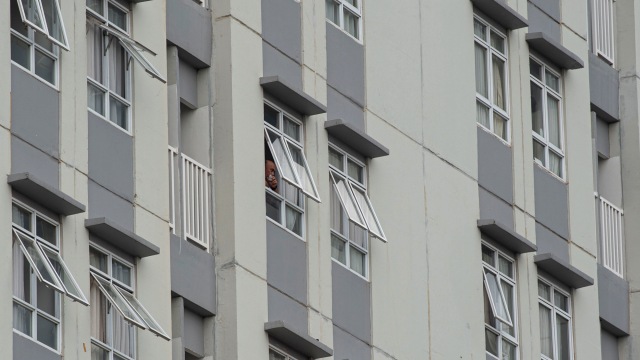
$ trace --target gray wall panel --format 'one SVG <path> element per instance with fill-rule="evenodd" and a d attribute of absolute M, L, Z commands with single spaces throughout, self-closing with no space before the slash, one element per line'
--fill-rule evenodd
<path fill-rule="evenodd" d="M 280 77 L 289 85 L 298 89 L 302 89 L 303 86 L 302 81 L 302 69 L 300 65 L 288 57 L 269 44 L 263 41 L 263 70 L 264 76 L 271 76 L 276 75 Z"/>
<path fill-rule="evenodd" d="M 543 32 L 548 35 L 555 40 L 561 43 L 561 28 L 559 23 L 557 19 L 554 19 L 547 14 L 543 12 L 537 7 L 528 2 L 528 12 L 527 16 L 529 24 L 528 31 L 532 33 L 537 32 Z"/>
<path fill-rule="evenodd" d="M 619 360 L 619 355 L 617 338 L 603 329 L 601 329 L 601 359 L 606 360 Z"/>
<path fill-rule="evenodd" d="M 362 108 L 328 85 L 327 90 L 327 120 L 342 119 L 357 128 L 364 130 L 365 126 L 364 121 L 364 113 Z"/>
<path fill-rule="evenodd" d="M 291 325 L 296 329 L 306 333 L 308 330 L 308 319 L 307 308 L 303 305 L 282 293 L 271 286 L 268 286 L 268 321 L 276 321 L 281 320 Z"/>
<path fill-rule="evenodd" d="M 190 64 L 182 60 L 179 60 L 179 95 L 182 102 L 186 105 L 193 109 L 198 108 L 197 78 L 197 70 Z"/>
<path fill-rule="evenodd" d="M 12 64 L 11 79 L 11 131 L 22 139 L 54 157 L 59 158 L 59 120 L 60 115 L 59 104 L 59 92 L 43 83 L 24 71 Z"/>
<path fill-rule="evenodd" d="M 619 208 L 623 208 L 622 199 L 622 192 L 621 173 L 622 169 L 621 158 L 618 156 L 607 159 L 598 159 L 598 185 L 597 189 L 599 194 Z"/>
<path fill-rule="evenodd" d="M 13 360 L 62 360 L 61 356 L 30 339 L 15 333 L 13 335 Z"/>
<path fill-rule="evenodd" d="M 171 255 L 171 288 L 172 292 L 184 298 L 185 303 L 193 307 L 204 315 L 215 314 L 216 309 L 215 264 L 213 256 L 202 249 L 174 235 L 171 235 Z"/>
<path fill-rule="evenodd" d="M 366 343 L 371 343 L 371 310 L 370 283 L 354 274 L 349 270 L 332 261 L 332 293 L 333 323 Z"/>
<path fill-rule="evenodd" d="M 568 244 L 568 242 L 555 234 L 542 225 L 536 222 L 536 244 L 538 248 L 537 252 L 538 254 L 551 253 L 568 262 L 570 262 Z"/>
<path fill-rule="evenodd" d="M 559 23 L 561 21 L 560 4 L 560 0 L 529 0 L 529 4 L 530 3 L 535 5 Z M 530 17 L 529 20 L 530 22 Z"/>
<path fill-rule="evenodd" d="M 59 188 L 59 161 L 47 154 L 46 154 L 16 137 L 12 135 L 11 140 L 11 172 L 16 173 L 29 172 L 39 179 L 47 183 L 55 188 Z"/>
<path fill-rule="evenodd" d="M 622 332 L 628 334 L 630 329 L 629 313 L 629 284 L 623 279 L 613 273 L 600 264 L 598 264 L 598 284 L 599 308 L 600 318 L 609 325 Z"/>
<path fill-rule="evenodd" d="M 346 332 L 335 326 L 333 328 L 333 339 L 334 359 L 365 360 L 371 359 L 371 350 L 370 346 Z"/>
<path fill-rule="evenodd" d="M 610 149 L 609 128 L 609 124 L 598 117 L 596 117 L 596 148 L 599 154 L 607 158 L 611 157 L 610 156 Z"/>
<path fill-rule="evenodd" d="M 589 51 L 589 75 L 591 104 L 600 115 L 605 117 L 610 121 L 614 121 L 619 119 L 619 75 L 618 71 Z"/>
<path fill-rule="evenodd" d="M 306 243 L 297 238 L 268 220 L 266 223 L 267 239 L 267 280 L 269 284 L 290 296 L 303 304 L 307 304 L 307 258 Z"/>
<path fill-rule="evenodd" d="M 569 239 L 568 210 L 568 193 L 567 184 L 556 178 L 538 166 L 534 164 L 535 202 L 535 206 L 536 220 L 566 239 Z"/>
<path fill-rule="evenodd" d="M 479 186 L 479 195 L 480 219 L 494 219 L 507 226 L 513 229 L 514 223 L 513 207 L 508 203 Z"/>
<path fill-rule="evenodd" d="M 167 41 L 177 46 L 181 57 L 188 61 L 198 68 L 202 68 L 210 66 L 211 62 L 212 46 L 212 32 L 211 13 L 206 9 L 192 0 L 166 0 L 166 19 Z"/>
<path fill-rule="evenodd" d="M 203 324 L 203 320 L 201 316 L 192 312 L 187 309 L 184 309 L 184 324 L 183 343 L 185 348 L 196 354 L 203 356 L 204 354 L 204 343 Z"/>
<path fill-rule="evenodd" d="M 134 189 L 133 160 L 133 137 L 118 129 L 107 121 L 89 112 L 88 115 L 88 142 L 89 178 L 95 181 L 106 188 L 130 201 L 133 201 Z"/>
<path fill-rule="evenodd" d="M 505 144 L 496 137 L 479 127 L 477 128 L 478 152 L 478 183 L 483 187 L 498 196 L 509 204 L 513 203 L 513 164 L 511 147 Z"/>
<path fill-rule="evenodd" d="M 132 203 L 122 198 L 89 179 L 88 186 L 88 202 L 87 206 L 89 213 L 89 218 L 106 217 L 116 222 L 128 230 L 133 231 L 134 227 L 134 213 Z"/>
<path fill-rule="evenodd" d="M 364 84 L 364 49 L 362 45 L 327 21 L 326 25 L 327 69 L 327 84 L 333 87 L 355 102 L 363 108 L 365 103 Z"/>
<path fill-rule="evenodd" d="M 293 0 L 262 0 L 261 12 L 262 18 L 262 35 L 265 40 L 301 65 L 302 62 L 302 54 L 301 45 L 302 39 L 301 8 L 300 3 Z"/>

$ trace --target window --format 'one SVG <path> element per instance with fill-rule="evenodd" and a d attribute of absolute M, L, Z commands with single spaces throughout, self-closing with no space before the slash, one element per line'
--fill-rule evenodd
<path fill-rule="evenodd" d="M 140 64 L 152 76 L 164 82 L 160 74 L 142 54 L 147 49 L 130 38 L 130 18 L 128 8 L 116 0 L 87 0 L 87 44 L 88 106 L 91 111 L 107 119 L 127 132 L 131 131 L 132 96 L 131 73 L 130 65 L 133 59 Z"/>
<path fill-rule="evenodd" d="M 304 233 L 304 223 L 305 195 L 320 203 L 319 195 L 304 154 L 304 149 L 302 139 L 304 133 L 303 124 L 292 116 L 269 104 L 264 104 L 264 111 L 265 131 L 264 129 L 265 143 L 266 209 L 267 217 L 282 225 L 297 235 L 302 237 Z M 276 177 L 275 183 L 267 184 L 271 175 Z"/>
<path fill-rule="evenodd" d="M 362 23 L 361 0 L 325 0 L 326 6 L 326 18 L 340 28 L 356 39 L 361 41 Z"/>
<path fill-rule="evenodd" d="M 571 360 L 572 356 L 571 311 L 570 307 L 571 303 L 570 295 L 561 290 L 546 280 L 539 279 L 538 283 L 540 330 L 541 358 L 544 360 Z"/>
<path fill-rule="evenodd" d="M 510 132 L 508 94 L 509 94 L 508 83 L 507 41 L 505 35 L 479 18 L 474 18 L 475 60 L 476 95 L 477 122 L 484 127 L 508 143 Z"/>
<path fill-rule="evenodd" d="M 37 77 L 54 86 L 58 84 L 58 64 L 59 48 L 54 41 L 41 30 L 37 30 L 22 18 L 19 4 L 21 4 L 20 0 L 11 1 L 10 6 L 11 13 L 10 17 L 11 25 L 11 59 L 13 63 L 23 68 Z M 46 4 L 53 5 L 50 0 Z M 35 1 L 30 5 L 35 6 Z"/>
<path fill-rule="evenodd" d="M 516 307 L 515 292 L 516 285 L 515 274 L 515 261 L 505 254 L 483 243 L 482 248 L 484 296 L 485 340 L 487 359 L 506 360 L 517 360 L 517 355 Z"/>
<path fill-rule="evenodd" d="M 386 241 L 386 239 L 366 191 L 366 169 L 365 165 L 338 148 L 329 146 L 329 156 L 331 192 L 331 234 L 332 258 L 364 277 L 367 277 L 369 234 Z"/>
<path fill-rule="evenodd" d="M 592 41 L 594 49 L 594 53 L 607 62 L 612 65 L 614 64 L 614 57 L 615 40 L 614 36 L 615 32 L 614 21 L 614 15 L 615 11 L 614 4 L 614 0 L 592 0 Z"/>
<path fill-rule="evenodd" d="M 56 351 L 60 350 L 61 328 L 61 294 L 65 294 L 76 301 L 88 306 L 86 298 L 60 255 L 60 233 L 58 224 L 54 221 L 24 205 L 14 202 L 12 206 L 13 244 L 13 328 L 17 331 Z"/>
<path fill-rule="evenodd" d="M 533 148 L 534 161 L 559 177 L 564 179 L 565 168 L 562 111 L 562 99 L 560 91 L 561 83 L 561 76 L 537 59 L 530 58 L 531 99 Z"/>
<path fill-rule="evenodd" d="M 90 249 L 91 291 L 90 295 L 92 304 L 91 311 L 91 349 L 92 359 L 113 359 L 122 360 L 135 358 L 136 350 L 136 340 L 135 327 L 148 329 L 157 335 L 169 340 L 168 336 L 134 295 L 135 268 L 132 264 L 92 245 Z"/>
<path fill-rule="evenodd" d="M 295 358 L 287 354 L 281 350 L 277 349 L 273 347 L 270 347 L 269 352 L 269 360 L 296 360 Z"/>

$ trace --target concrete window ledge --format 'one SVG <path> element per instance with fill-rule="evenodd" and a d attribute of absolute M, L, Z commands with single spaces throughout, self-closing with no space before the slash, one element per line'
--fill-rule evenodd
<path fill-rule="evenodd" d="M 41 205 L 58 214 L 67 216 L 85 212 L 86 206 L 50 185 L 27 172 L 12 174 L 7 176 L 7 183 L 15 190 L 23 194 Z"/>
<path fill-rule="evenodd" d="M 505 0 L 471 0 L 474 6 L 498 23 L 508 29 L 514 30 L 517 29 L 527 27 L 528 25 L 527 19 L 525 18 L 507 4 Z"/>
<path fill-rule="evenodd" d="M 380 157 L 389 155 L 389 150 L 384 146 L 361 130 L 346 122 L 342 119 L 336 119 L 325 122 L 325 128 L 328 133 L 337 139 L 343 142 L 364 156 L 370 158 Z"/>
<path fill-rule="evenodd" d="M 269 335 L 303 355 L 312 359 L 325 358 L 333 355 L 333 350 L 318 340 L 313 338 L 307 334 L 296 329 L 283 321 L 273 321 L 265 323 L 264 328 Z"/>
<path fill-rule="evenodd" d="M 134 256 L 141 257 L 140 258 L 160 254 L 160 248 L 147 240 L 124 228 L 110 219 L 103 217 L 98 218 L 85 219 L 85 228 L 92 234 Z"/>
<path fill-rule="evenodd" d="M 481 232 L 508 249 L 516 253 L 525 253 L 537 251 L 537 246 L 525 238 L 501 223 L 493 219 L 481 219 L 477 221 L 477 225 Z"/>
<path fill-rule="evenodd" d="M 272 95 L 285 104 L 301 114 L 308 116 L 326 113 L 327 109 L 325 105 L 322 104 L 309 95 L 305 93 L 300 89 L 297 89 L 282 81 L 282 79 L 278 76 L 269 76 L 260 78 L 260 84 L 264 91 Z"/>
<path fill-rule="evenodd" d="M 536 32 L 534 33 L 527 33 L 525 38 L 530 47 L 538 52 L 562 68 L 571 69 L 579 69 L 584 67 L 584 63 L 582 59 L 546 34 L 542 32 Z"/>
<path fill-rule="evenodd" d="M 576 289 L 593 285 L 595 280 L 567 262 L 550 253 L 542 253 L 534 256 L 534 261 L 537 266 L 568 286 Z"/>

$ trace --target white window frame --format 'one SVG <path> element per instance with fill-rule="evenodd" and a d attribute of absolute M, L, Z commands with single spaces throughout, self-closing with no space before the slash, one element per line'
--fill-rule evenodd
<path fill-rule="evenodd" d="M 561 93 L 553 89 L 546 84 L 546 72 L 550 73 L 558 78 L 559 91 L 562 91 L 563 83 L 563 79 L 562 74 L 552 69 L 544 62 L 531 55 L 530 59 L 541 66 L 541 78 L 545 80 L 540 80 L 530 73 L 530 82 L 542 90 L 542 102 L 541 107 L 543 118 L 544 136 L 542 136 L 532 129 L 533 141 L 538 143 L 544 147 L 545 151 L 545 156 L 544 163 L 534 158 L 534 162 L 545 169 L 554 176 L 564 181 L 566 177 L 566 158 L 564 150 L 565 146 L 565 129 L 563 112 L 564 112 L 563 98 Z M 558 101 L 558 106 L 560 149 L 549 141 L 549 123 L 547 101 L 549 95 Z M 555 173 L 549 168 L 550 160 L 549 152 L 553 152 L 561 158 L 561 170 L 562 176 Z"/>
<path fill-rule="evenodd" d="M 485 331 L 491 332 L 498 337 L 497 347 L 499 354 L 498 359 L 494 355 L 486 351 L 486 356 L 497 360 L 503 358 L 503 342 L 508 342 L 516 348 L 516 359 L 510 360 L 517 360 L 519 353 L 518 349 L 519 345 L 517 336 L 519 331 L 518 330 L 517 285 L 516 260 L 509 255 L 485 242 L 482 242 L 482 247 L 486 247 L 493 252 L 493 260 L 494 264 L 489 264 L 483 261 L 483 276 L 484 288 L 487 293 L 493 315 L 496 320 L 496 324 L 489 324 L 485 322 Z M 503 300 L 507 310 L 509 311 L 504 290 L 500 284 L 504 282 L 511 286 L 513 290 L 513 313 L 509 314 L 511 325 L 505 322 L 497 317 L 487 281 L 486 272 L 494 274 L 498 281 L 500 296 Z M 511 277 L 503 273 L 499 269 L 499 258 L 503 258 L 511 263 L 513 273 Z M 503 324 L 511 326 L 515 335 L 512 335 L 502 329 Z"/>
<path fill-rule="evenodd" d="M 41 0 L 32 0 L 37 8 L 38 16 L 42 22 L 42 26 L 39 26 L 27 18 L 22 0 L 15 0 L 17 2 L 22 21 L 29 26 L 29 27 L 38 31 L 49 38 L 49 40 L 66 50 L 69 51 L 70 49 L 61 11 L 58 0 L 53 0 L 53 11 L 56 12 L 55 16 L 60 23 L 62 39 L 58 39 L 50 33 L 46 18 L 44 14 L 44 8 Z"/>
<path fill-rule="evenodd" d="M 149 330 L 157 336 L 170 340 L 168 335 L 135 296 L 134 294 L 136 274 L 136 269 L 135 265 L 128 261 L 97 245 L 92 243 L 89 248 L 106 256 L 107 262 L 107 273 L 90 264 L 90 275 L 92 286 L 96 286 L 98 290 L 105 298 L 112 311 L 118 311 L 127 322 L 139 328 Z M 115 278 L 112 272 L 114 260 L 130 269 L 131 280 L 131 284 L 124 283 Z M 91 344 L 109 352 L 110 356 L 114 353 L 123 358 L 132 359 L 131 357 L 121 353 L 114 348 L 113 339 L 111 344 L 107 344 L 91 336 Z M 112 313 L 108 311 L 105 320 L 108 334 L 105 336 L 113 338 L 115 330 L 112 325 L 113 319 Z M 134 353 L 137 353 L 137 336 L 134 336 Z"/>
<path fill-rule="evenodd" d="M 573 327 L 571 311 L 572 313 L 572 297 L 570 293 L 562 289 L 550 281 L 542 277 L 538 277 L 538 281 L 541 282 L 550 287 L 550 297 L 551 301 L 546 300 L 538 294 L 538 303 L 551 311 L 552 346 L 553 359 L 550 358 L 542 354 L 540 355 L 542 360 L 552 360 L 558 358 L 558 342 L 559 340 L 557 332 L 557 316 L 561 316 L 566 320 L 568 320 L 568 327 L 569 331 L 568 338 L 569 343 L 566 345 L 569 350 L 570 360 L 574 360 L 573 341 Z M 558 292 L 567 298 L 567 304 L 568 310 L 566 311 L 560 308 L 553 303 L 555 292 Z"/>
<path fill-rule="evenodd" d="M 288 354 L 288 353 L 281 349 L 272 345 L 269 346 L 269 351 L 270 353 L 273 352 L 281 356 L 285 357 L 285 360 L 296 360 L 298 359 L 294 357 Z"/>
<path fill-rule="evenodd" d="M 347 0 L 326 0 L 329 1 L 333 1 L 334 5 L 338 7 L 339 15 L 338 20 L 338 24 L 334 22 L 327 17 L 326 16 L 326 20 L 354 39 L 360 43 L 362 43 L 363 36 L 362 29 L 363 31 L 362 4 L 362 0 L 356 0 L 358 6 L 354 6 L 349 4 Z M 345 29 L 344 14 L 345 10 L 350 12 L 358 18 L 358 23 L 357 27 L 358 35 L 357 37 L 350 33 Z M 325 3 L 325 11 L 326 9 L 326 1 Z"/>
<path fill-rule="evenodd" d="M 487 77 L 487 83 L 488 99 L 476 91 L 476 101 L 481 103 L 488 108 L 489 116 L 489 128 L 478 122 L 479 126 L 500 139 L 500 140 L 510 145 L 511 137 L 510 100 L 510 84 L 508 55 L 509 49 L 507 35 L 493 26 L 487 21 L 474 14 L 474 20 L 482 24 L 486 29 L 486 37 L 484 40 L 474 33 L 474 44 L 483 47 L 486 52 L 485 62 L 486 68 L 484 69 Z M 495 104 L 494 94 L 493 61 L 494 55 L 504 62 L 504 74 L 505 92 L 504 96 L 506 109 L 501 108 Z M 505 125 L 506 139 L 495 133 L 495 127 L 494 114 L 497 113 L 506 120 Z M 504 54 L 491 45 L 491 34 L 493 33 L 504 39 Z"/>

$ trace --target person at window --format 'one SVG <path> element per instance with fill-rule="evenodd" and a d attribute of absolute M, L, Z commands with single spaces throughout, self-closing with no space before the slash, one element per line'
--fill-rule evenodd
<path fill-rule="evenodd" d="M 265 162 L 265 186 L 270 188 L 271 190 L 276 191 L 277 191 L 278 181 L 276 177 L 276 165 L 274 161 L 270 159 L 266 159 Z"/>

